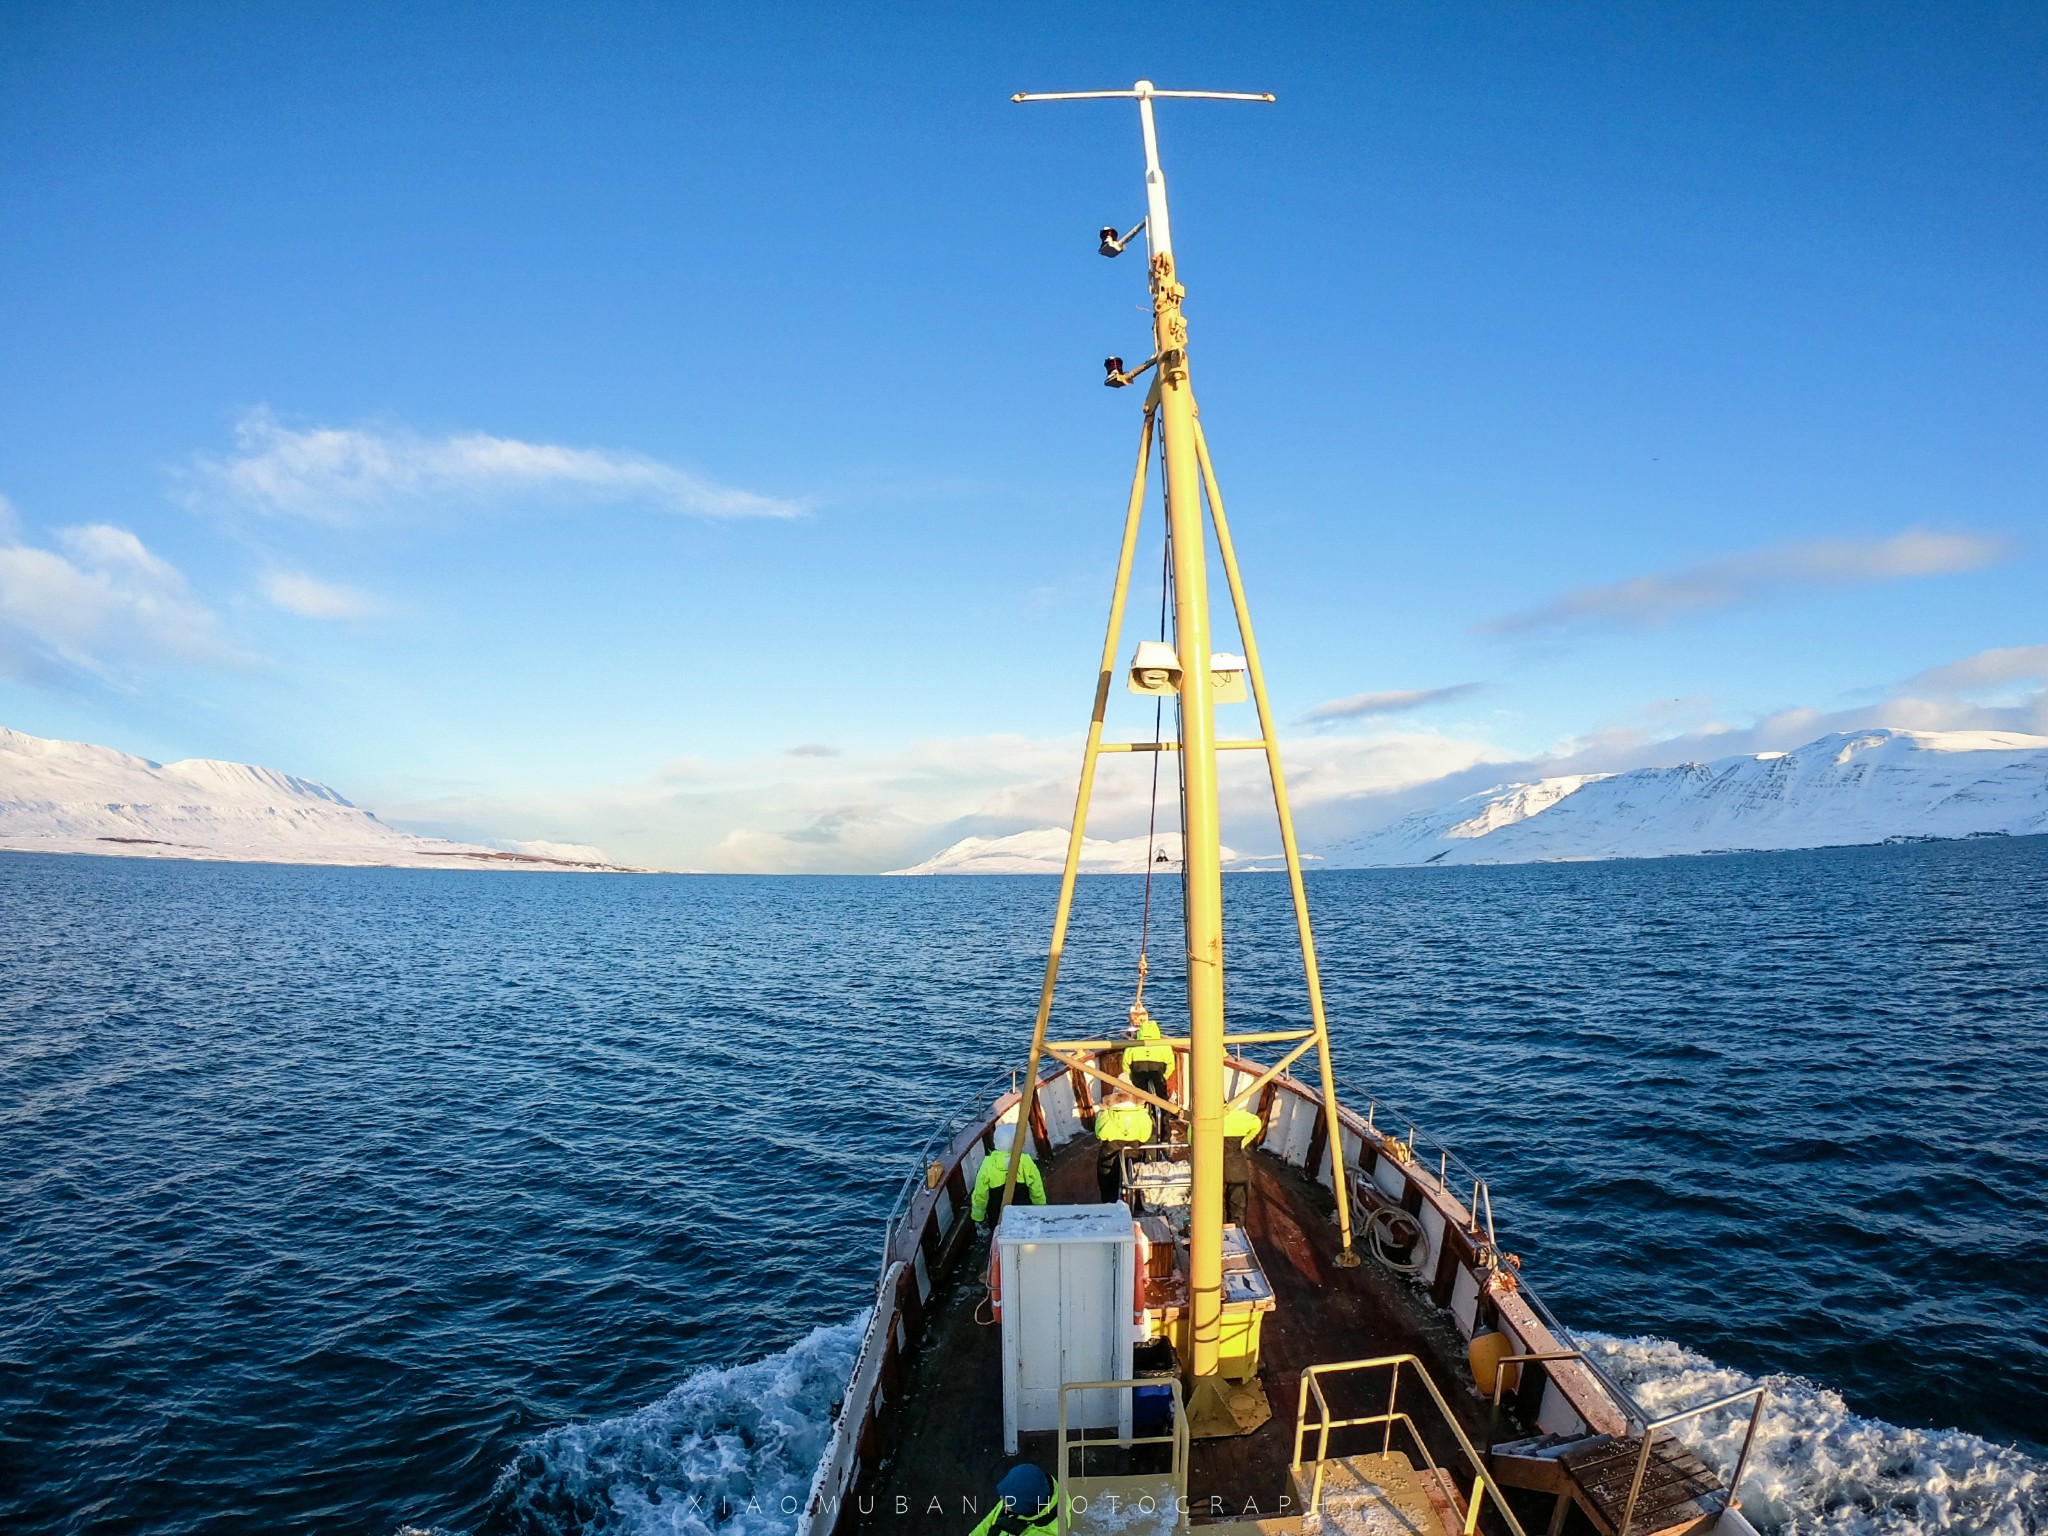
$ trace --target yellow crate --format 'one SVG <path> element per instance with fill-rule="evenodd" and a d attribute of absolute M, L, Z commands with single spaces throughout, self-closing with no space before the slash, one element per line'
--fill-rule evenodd
<path fill-rule="evenodd" d="M 1226 1303 L 1221 1313 L 1219 1341 L 1219 1373 L 1228 1379 L 1242 1381 L 1256 1377 L 1260 1365 L 1262 1320 L 1271 1303 Z M 1191 1355 L 1192 1319 L 1184 1313 L 1158 1321 L 1151 1336 L 1171 1339 L 1181 1360 L 1185 1362 Z"/>
<path fill-rule="evenodd" d="M 1248 1380 L 1257 1375 L 1260 1361 L 1261 1331 L 1264 1309 L 1248 1304 L 1226 1304 L 1222 1311 L 1219 1347 L 1219 1370 L 1222 1375 L 1233 1380 Z"/>

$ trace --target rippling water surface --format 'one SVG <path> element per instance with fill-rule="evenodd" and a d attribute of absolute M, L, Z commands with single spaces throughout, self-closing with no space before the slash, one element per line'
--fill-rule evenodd
<path fill-rule="evenodd" d="M 0 1527 L 55 1532 L 778 1530 L 777 1500 L 806 1484 L 875 1274 L 879 1223 L 928 1128 L 1013 1062 L 1029 1022 L 1054 884 L 1046 879 L 726 879 L 305 869 L 0 854 Z M 1318 874 L 1311 879 L 1346 1087 L 1448 1141 L 1491 1177 L 1504 1233 L 1553 1307 L 1656 1403 L 1768 1377 L 1776 1392 L 1753 1508 L 1781 1532 L 2048 1531 L 2048 839 L 1588 865 Z M 1293 1017 L 1301 998 L 1279 879 L 1230 880 L 1231 998 L 1239 1022 Z M 1062 1001 L 1076 1019 L 1115 1020 L 1128 997 L 1138 880 L 1085 881 Z"/>

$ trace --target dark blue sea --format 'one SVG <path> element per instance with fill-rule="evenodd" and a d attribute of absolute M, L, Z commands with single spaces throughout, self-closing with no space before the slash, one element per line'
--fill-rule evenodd
<path fill-rule="evenodd" d="M 1025 1043 L 1056 884 L 1040 878 L 766 879 L 346 870 L 0 854 L 0 1527 L 12 1532 L 525 1533 L 787 1529 L 777 1500 L 806 1487 L 879 1261 L 879 1225 L 932 1124 L 1008 1077 Z M 2044 1532 L 2048 1511 L 2048 838 L 1601 864 L 1314 874 L 1311 884 L 1346 1089 L 1448 1143 L 1490 1178 L 1504 1236 L 1549 1304 L 1655 1407 L 1763 1378 L 1774 1390 L 1749 1512 L 1776 1532 Z M 1239 1022 L 1296 1017 L 1302 1000 L 1282 881 L 1252 874 L 1228 880 L 1231 1003 Z M 1061 1000 L 1071 1021 L 1118 1021 L 1132 984 L 1138 880 L 1085 880 Z M 1151 997 L 1170 1003 L 1176 978 L 1158 963 Z"/>

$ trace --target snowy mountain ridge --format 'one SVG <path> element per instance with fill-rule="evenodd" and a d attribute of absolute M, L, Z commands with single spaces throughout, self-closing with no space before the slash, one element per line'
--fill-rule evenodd
<path fill-rule="evenodd" d="M 1041 828 L 994 838 L 967 836 L 916 865 L 887 873 L 895 875 L 968 874 L 1055 874 L 1063 872 L 1069 835 L 1065 828 Z M 1144 873 L 1147 867 L 1148 838 L 1137 836 L 1120 839 L 1084 838 L 1080 866 L 1081 873 Z M 1180 873 L 1181 845 L 1178 832 L 1159 835 L 1150 845 L 1151 866 L 1161 873 Z M 1239 857 L 1228 848 L 1221 850 L 1226 867 Z"/>
<path fill-rule="evenodd" d="M 1328 849 L 1329 867 L 1537 862 L 1790 849 L 1911 839 L 2048 833 L 2048 737 L 1996 732 L 1928 732 L 1883 728 L 1830 734 L 1791 751 L 1753 754 L 1610 774 L 1562 777 L 1497 786 Z"/>
<path fill-rule="evenodd" d="M 204 759 L 162 764 L 92 744 L 44 739 L 0 727 L 0 850 L 288 863 L 423 867 L 617 869 L 599 850 L 534 843 L 497 848 L 417 836 L 388 826 L 325 784 L 260 766 Z"/>

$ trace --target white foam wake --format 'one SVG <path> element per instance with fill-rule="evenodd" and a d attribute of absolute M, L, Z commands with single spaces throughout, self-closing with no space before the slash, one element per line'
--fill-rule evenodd
<path fill-rule="evenodd" d="M 865 1316 L 816 1331 L 784 1352 L 737 1367 L 699 1371 L 655 1403 L 619 1417 L 559 1427 L 529 1441 L 498 1478 L 486 1530 L 552 1536 L 789 1536 L 822 1454 L 867 1322 Z M 1671 1341 L 1579 1332 L 1579 1343 L 1653 1415 L 1763 1383 L 1771 1389 L 1742 1493 L 1744 1513 L 1771 1536 L 2048 1536 L 2048 1466 L 2023 1452 L 1963 1432 L 1904 1428 L 1853 1413 L 1837 1392 L 1791 1375 L 1752 1378 Z M 1745 1411 L 1693 1421 L 1682 1433 L 1709 1464 L 1726 1473 L 1740 1448 Z"/>
<path fill-rule="evenodd" d="M 654 1404 L 615 1418 L 562 1426 L 530 1440 L 502 1473 L 492 1498 L 488 1528 L 539 1536 L 782 1536 L 792 1531 L 828 1438 L 867 1321 L 865 1316 L 818 1330 L 780 1354 L 732 1368 L 700 1370 Z"/>
<path fill-rule="evenodd" d="M 1748 1377 L 1670 1341 L 1579 1332 L 1578 1343 L 1652 1414 L 1664 1413 L 1764 1382 L 1770 1390 L 1741 1495 L 1744 1513 L 1770 1536 L 2033 1536 L 2048 1531 L 2048 1467 L 2024 1453 L 1963 1432 L 1904 1428 L 1852 1413 L 1838 1393 L 1795 1376 Z M 1709 1465 L 1726 1475 L 1738 1453 L 1747 1418 L 1747 1405 L 1740 1412 L 1698 1419 L 1680 1432 Z"/>

